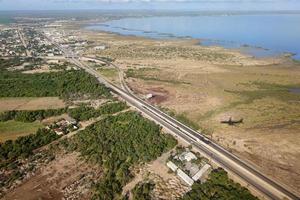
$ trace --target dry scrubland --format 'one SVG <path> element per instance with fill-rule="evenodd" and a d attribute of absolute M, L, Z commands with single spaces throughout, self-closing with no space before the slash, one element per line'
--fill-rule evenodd
<path fill-rule="evenodd" d="M 134 37 L 126 37 L 103 33 L 95 33 L 87 31 L 82 31 L 78 34 L 84 35 L 90 40 L 108 45 L 108 49 L 98 52 L 98 56 L 108 57 L 116 59 L 115 63 L 125 71 L 129 69 L 127 81 L 132 89 L 137 93 L 143 95 L 151 92 L 156 95 L 151 101 L 185 116 L 196 124 L 216 141 L 242 157 L 253 163 L 264 172 L 274 178 L 281 181 L 291 187 L 296 191 L 300 191 L 300 136 L 300 94 L 294 94 L 288 91 L 289 88 L 300 88 L 300 64 L 295 62 L 288 58 L 284 57 L 264 59 L 256 59 L 236 52 L 214 47 L 203 47 L 195 45 L 198 41 L 192 40 L 173 40 L 167 41 L 146 39 Z M 230 115 L 235 119 L 244 118 L 244 123 L 237 126 L 228 126 L 220 123 L 221 120 L 229 119 Z M 92 55 L 96 53 L 91 46 L 85 55 Z"/>
<path fill-rule="evenodd" d="M 59 97 L 19 97 L 17 98 L 14 97 L 10 98 L 0 98 L 0 112 L 12 110 L 34 110 L 49 109 L 53 109 L 64 108 L 65 104 L 63 100 L 58 98 Z"/>
<path fill-rule="evenodd" d="M 91 199 L 92 194 L 91 192 L 91 188 L 95 181 L 101 177 L 101 169 L 97 166 L 86 163 L 77 152 L 69 153 L 64 151 L 56 146 L 55 149 L 51 149 L 50 151 L 55 151 L 51 153 L 52 156 L 55 152 L 55 158 L 50 161 L 43 162 L 43 160 L 39 159 L 34 162 L 36 165 L 36 169 L 28 175 L 24 182 L 17 184 L 14 190 L 9 191 L 2 199 L 7 200 L 12 199 L 21 200 L 25 197 L 28 199 Z M 44 150 L 39 151 L 39 155 L 43 155 L 50 150 L 47 146 Z"/>

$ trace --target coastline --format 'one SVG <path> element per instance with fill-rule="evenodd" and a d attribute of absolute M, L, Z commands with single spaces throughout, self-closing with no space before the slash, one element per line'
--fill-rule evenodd
<path fill-rule="evenodd" d="M 135 36 L 160 40 L 181 39 L 188 39 L 190 38 L 199 40 L 199 45 L 206 46 L 220 46 L 226 49 L 233 49 L 257 58 L 280 57 L 290 57 L 296 60 L 300 59 L 297 47 L 290 42 L 286 42 L 286 44 L 280 44 L 276 46 L 281 48 L 271 48 L 268 42 L 263 42 L 266 35 L 259 39 L 254 39 L 250 43 L 250 40 L 241 38 L 235 39 L 225 39 L 226 37 L 220 38 L 220 33 L 218 36 L 210 35 L 206 32 L 199 34 L 194 31 L 203 31 L 188 26 L 186 30 L 182 30 L 182 21 L 179 25 L 181 28 L 167 32 L 169 30 L 160 28 L 160 23 L 156 23 L 156 18 L 166 17 L 165 21 L 173 18 L 173 15 L 160 16 L 150 15 L 148 16 L 124 16 L 117 19 L 107 19 L 103 21 L 85 24 L 84 29 L 96 31 L 104 31 L 110 33 L 131 36 Z M 227 15 L 213 14 L 209 15 L 204 13 L 192 16 L 188 15 L 182 15 L 183 19 L 188 20 L 193 19 L 193 17 L 202 16 L 206 17 L 209 16 L 218 16 L 216 17 L 225 16 L 233 16 L 238 15 L 259 17 L 262 13 L 258 12 L 238 12 L 233 15 L 229 14 Z M 157 28 L 146 28 L 138 23 L 144 24 L 145 23 L 153 27 L 158 26 Z M 188 28 L 192 28 L 191 33 L 186 35 L 184 31 L 191 30 Z M 232 33 L 225 30 L 225 36 Z M 296 12 L 292 14 L 298 15 L 299 13 Z M 275 12 L 270 14 L 280 14 Z M 123 22 L 128 24 L 123 26 Z M 283 13 L 283 15 L 292 13 Z M 233 23 L 229 19 L 229 23 Z M 165 22 L 161 23 L 166 25 Z M 121 23 L 117 22 L 121 20 Z M 275 38 L 271 40 L 277 39 Z"/>
<path fill-rule="evenodd" d="M 213 50 L 211 51 L 217 50 L 221 50 L 231 54 L 239 55 L 243 58 L 245 58 L 258 61 L 257 64 L 262 65 L 275 65 L 286 62 L 298 62 L 292 57 L 293 53 L 283 53 L 275 56 L 257 57 L 249 54 L 241 49 L 244 47 L 234 48 L 227 48 L 220 45 L 204 45 L 201 43 L 205 40 L 196 38 L 188 37 L 179 37 L 175 36 L 171 38 L 153 38 L 145 36 L 138 36 L 133 34 L 129 35 L 123 34 L 117 32 L 91 29 L 87 29 L 88 26 L 90 26 L 90 23 L 84 23 L 80 25 L 80 31 L 87 31 L 93 33 L 105 34 L 109 35 L 113 37 L 117 40 L 124 38 L 131 40 L 152 41 L 165 42 L 176 43 L 180 43 L 184 45 L 193 46 Z M 260 49 L 263 47 L 255 47 L 254 48 Z M 253 63 L 249 63 L 249 65 L 253 65 Z M 109 21 L 111 20 L 106 20 Z M 248 46 L 250 45 L 245 45 Z"/>

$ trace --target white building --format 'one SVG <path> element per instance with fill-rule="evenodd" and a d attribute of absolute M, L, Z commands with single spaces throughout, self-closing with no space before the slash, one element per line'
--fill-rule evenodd
<path fill-rule="evenodd" d="M 145 96 L 146 99 L 149 99 L 153 98 L 153 94 L 150 93 Z"/>
<path fill-rule="evenodd" d="M 201 177 L 202 179 L 202 176 L 212 167 L 208 164 L 206 164 L 191 178 L 195 181 L 196 181 L 200 179 Z"/>
<path fill-rule="evenodd" d="M 173 172 L 177 172 L 176 171 L 178 168 L 173 162 L 169 161 L 167 164 L 167 165 Z"/>
<path fill-rule="evenodd" d="M 105 45 L 102 45 L 94 47 L 94 50 L 105 50 L 106 48 L 106 46 Z"/>
<path fill-rule="evenodd" d="M 192 186 L 194 182 L 194 180 L 192 179 L 185 173 L 180 169 L 177 170 L 177 175 L 186 183 L 190 186 Z"/>
<path fill-rule="evenodd" d="M 179 157 L 179 158 L 181 161 L 185 161 L 190 162 L 191 160 L 195 160 L 198 158 L 191 152 L 186 152 L 182 153 Z"/>

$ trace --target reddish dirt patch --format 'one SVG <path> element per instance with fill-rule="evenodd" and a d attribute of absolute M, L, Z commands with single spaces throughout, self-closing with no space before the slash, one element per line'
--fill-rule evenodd
<path fill-rule="evenodd" d="M 150 93 L 154 96 L 148 100 L 151 104 L 159 104 L 163 102 L 168 100 L 169 94 L 170 93 L 166 90 L 160 87 L 155 87 L 157 88 L 147 88 L 146 90 L 148 94 Z"/>
<path fill-rule="evenodd" d="M 150 99 L 147 101 L 150 102 L 152 104 L 159 104 L 167 100 L 168 98 L 169 97 L 159 95 L 155 95 Z"/>

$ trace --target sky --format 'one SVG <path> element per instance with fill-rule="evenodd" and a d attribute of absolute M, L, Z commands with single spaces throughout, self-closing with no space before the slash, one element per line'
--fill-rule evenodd
<path fill-rule="evenodd" d="M 61 10 L 84 9 L 136 9 L 159 10 L 229 10 L 296 10 L 300 11 L 300 0 L 0 0 L 0 10 Z"/>

